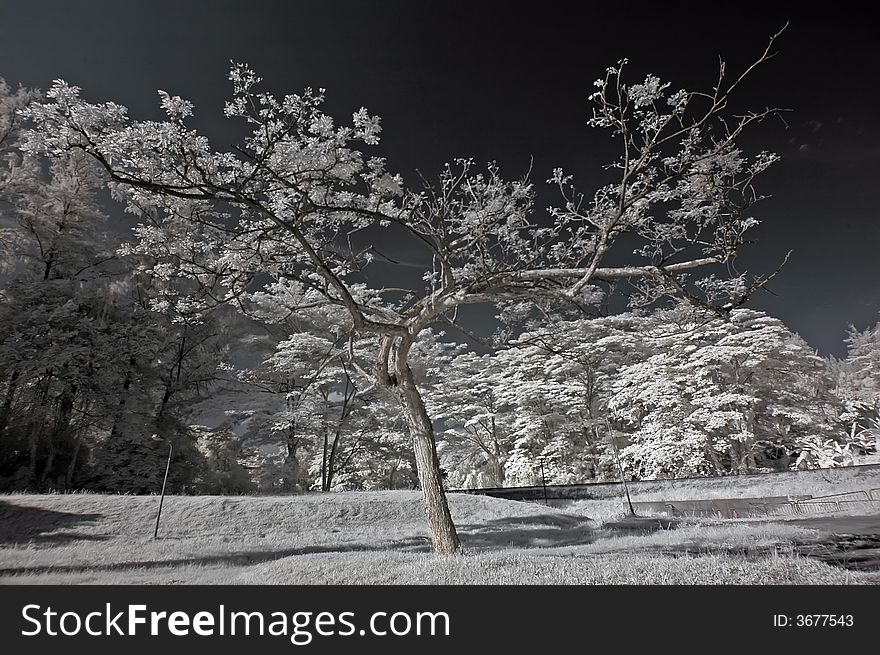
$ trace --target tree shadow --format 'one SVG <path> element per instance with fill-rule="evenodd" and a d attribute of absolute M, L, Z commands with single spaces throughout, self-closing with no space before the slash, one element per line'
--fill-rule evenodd
<path fill-rule="evenodd" d="M 510 517 L 489 520 L 479 523 L 457 525 L 457 532 L 463 549 L 467 551 L 485 551 L 512 548 L 547 548 L 588 544 L 594 540 L 595 533 L 590 519 L 570 516 L 549 514 L 520 517 Z M 414 553 L 431 552 L 431 539 L 427 536 L 414 536 L 395 540 L 386 549 Z"/>
<path fill-rule="evenodd" d="M 19 505 L 5 501 L 0 501 L 0 545 L 6 545 L 26 543 L 61 545 L 71 542 L 85 540 L 100 541 L 107 540 L 109 536 L 79 532 L 72 529 L 94 524 L 102 518 L 103 514 L 73 513 Z"/>
<path fill-rule="evenodd" d="M 198 566 L 223 565 L 230 566 L 248 566 L 292 556 L 326 553 L 385 550 L 386 548 L 362 544 L 341 544 L 334 546 L 312 546 L 272 550 L 239 551 L 227 553 L 199 555 L 189 557 L 89 564 L 23 566 L 19 567 L 0 568 L 0 575 L 59 573 L 80 573 L 121 571 L 133 569 L 147 570 L 191 565 Z"/>
<path fill-rule="evenodd" d="M 563 515 L 548 514 L 525 517 L 514 517 L 495 519 L 476 524 L 467 524 L 459 527 L 459 535 L 464 549 L 471 550 L 489 550 L 503 548 L 540 548 L 588 544 L 594 540 L 594 530 L 590 519 Z"/>
<path fill-rule="evenodd" d="M 659 517 L 628 516 L 617 521 L 607 522 L 602 525 L 602 530 L 610 532 L 615 535 L 630 535 L 647 534 L 661 530 L 668 530 L 677 528 L 681 522 L 673 518 Z"/>

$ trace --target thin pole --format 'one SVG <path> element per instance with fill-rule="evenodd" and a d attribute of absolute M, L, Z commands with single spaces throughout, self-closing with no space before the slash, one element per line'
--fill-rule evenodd
<path fill-rule="evenodd" d="M 160 498 L 160 502 L 157 515 L 154 533 L 154 539 L 157 539 L 159 525 L 164 499 L 165 492 L 172 454 L 173 448 L 172 444 L 169 442 L 169 452 Z"/>
<path fill-rule="evenodd" d="M 540 464 L 543 492 L 545 505 L 549 505 L 547 495 L 546 484 L 544 471 L 543 458 L 539 459 Z"/>
<path fill-rule="evenodd" d="M 610 440 L 615 456 L 620 478 L 623 484 L 629 509 L 630 515 L 635 516 L 635 513 L 628 488 L 619 457 L 619 453 L 615 442 L 613 429 L 611 427 L 610 421 L 605 420 L 608 428 Z"/>

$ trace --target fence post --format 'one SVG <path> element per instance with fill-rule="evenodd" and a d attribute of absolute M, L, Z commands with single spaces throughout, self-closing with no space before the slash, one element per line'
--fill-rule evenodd
<path fill-rule="evenodd" d="M 159 508 L 158 509 L 154 533 L 154 539 L 157 539 L 160 519 L 163 505 L 166 486 L 172 454 L 173 447 L 171 443 L 169 443 L 169 451 L 163 483 L 161 491 Z"/>
<path fill-rule="evenodd" d="M 614 437 L 614 433 L 610 423 L 610 420 L 606 419 L 606 423 L 609 433 L 610 440 L 615 456 L 620 478 L 624 488 L 630 515 L 635 517 L 635 513 L 628 488 L 620 461 L 618 451 Z"/>
<path fill-rule="evenodd" d="M 548 500 L 546 487 L 546 483 L 544 471 L 544 460 L 542 456 L 539 459 L 541 474 L 543 493 L 545 505 L 549 505 Z"/>

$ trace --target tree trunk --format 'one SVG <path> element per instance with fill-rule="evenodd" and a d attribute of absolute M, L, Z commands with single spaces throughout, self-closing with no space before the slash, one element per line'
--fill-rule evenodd
<path fill-rule="evenodd" d="M 186 356 L 187 331 L 188 325 L 184 323 L 181 339 L 175 361 L 172 365 L 168 372 L 168 376 L 158 411 L 156 415 L 157 426 L 163 417 L 172 396 L 180 390 L 180 381 L 182 373 L 182 363 Z"/>
<path fill-rule="evenodd" d="M 582 437 L 586 446 L 586 451 L 589 456 L 590 468 L 590 477 L 595 480 L 598 478 L 599 472 L 599 459 L 595 441 L 593 439 L 590 431 L 585 423 L 581 423 L 581 431 Z M 597 430 L 595 426 L 593 430 Z"/>
<path fill-rule="evenodd" d="M 299 443 L 299 439 L 296 435 L 296 427 L 295 420 L 289 425 L 286 444 L 286 449 L 287 455 L 285 459 L 285 468 L 287 472 L 293 472 L 293 477 L 292 484 L 289 480 L 285 479 L 284 488 L 295 491 L 300 482 L 299 477 L 299 463 L 297 457 L 297 452 Z M 308 484 L 303 488 L 304 492 L 308 490 Z"/>
<path fill-rule="evenodd" d="M 336 471 L 336 461 L 338 445 L 340 438 L 339 430 L 337 430 L 334 436 L 330 449 L 327 465 L 327 474 L 326 479 L 327 491 L 330 491 Z"/>
<path fill-rule="evenodd" d="M 329 440 L 328 427 L 325 422 L 323 426 L 323 445 L 321 471 L 321 492 L 329 492 L 328 471 L 328 462 Z"/>
<path fill-rule="evenodd" d="M 58 404 L 57 417 L 53 428 L 48 437 L 48 455 L 42 472 L 39 479 L 39 485 L 42 486 L 49 477 L 53 470 L 56 455 L 58 454 L 58 446 L 63 443 L 63 438 L 68 432 L 70 428 L 71 415 L 73 410 L 75 389 L 71 390 L 66 390 L 59 399 Z"/>
<path fill-rule="evenodd" d="M 392 490 L 394 489 L 394 482 L 395 476 L 400 460 L 398 459 L 391 468 L 389 473 L 389 477 L 388 488 Z"/>
<path fill-rule="evenodd" d="M 20 375 L 20 369 L 16 368 L 13 371 L 9 379 L 2 409 L 0 409 L 0 433 L 1 435 L 4 431 L 10 416 L 12 404 L 17 390 L 17 385 Z"/>
<path fill-rule="evenodd" d="M 491 435 L 494 451 L 491 457 L 490 465 L 491 465 L 495 479 L 495 485 L 498 487 L 504 487 L 505 475 L 504 465 L 502 461 L 503 457 L 502 449 L 498 440 L 497 426 L 494 411 L 491 417 Z"/>
<path fill-rule="evenodd" d="M 54 435 L 50 434 L 47 457 L 42 472 L 39 477 L 38 484 L 39 489 L 43 488 L 54 465 L 54 462 L 57 451 L 55 444 L 53 440 Z"/>
<path fill-rule="evenodd" d="M 173 383 L 170 381 L 165 385 L 163 395 L 157 412 L 155 418 L 158 427 L 164 415 L 169 401 L 173 393 Z"/>
<path fill-rule="evenodd" d="M 81 446 L 81 440 L 78 436 L 75 441 L 75 445 L 65 477 L 65 490 L 71 488 L 75 473 L 76 473 L 76 467 L 78 456 Z"/>
<path fill-rule="evenodd" d="M 713 446 L 711 441 L 711 437 L 708 437 L 704 445 L 705 453 L 711 462 L 715 469 L 715 475 L 723 475 L 725 471 L 722 463 L 717 452 Z"/>
<path fill-rule="evenodd" d="M 110 432 L 110 439 L 115 440 L 119 435 L 121 422 L 124 416 L 130 389 L 132 384 L 136 361 L 133 356 L 129 358 L 129 364 L 123 384 Z"/>
<path fill-rule="evenodd" d="M 45 423 L 40 421 L 41 417 L 43 422 L 47 420 L 45 409 L 51 384 L 53 373 L 50 368 L 43 377 L 41 381 L 41 387 L 37 405 L 32 407 L 31 411 L 32 415 L 28 429 L 29 463 L 28 469 L 30 476 L 31 484 L 36 484 L 37 480 L 37 472 L 36 474 L 38 449 L 43 430 L 45 429 Z"/>
<path fill-rule="evenodd" d="M 28 440 L 29 463 L 28 468 L 30 483 L 36 483 L 36 471 L 39 435 L 32 428 L 29 433 Z"/>
<path fill-rule="evenodd" d="M 431 532 L 433 550 L 436 555 L 448 555 L 461 553 L 461 547 L 455 526 L 452 520 L 442 482 L 442 476 L 438 459 L 432 424 L 414 380 L 412 372 L 406 362 L 398 360 L 395 369 L 397 380 L 395 391 L 400 401 L 406 423 L 412 439 L 419 481 L 423 494 L 428 524 Z"/>
<path fill-rule="evenodd" d="M 336 424 L 333 438 L 328 450 L 328 426 L 325 425 L 324 456 L 322 472 L 324 491 L 330 491 L 336 473 L 338 448 L 344 423 L 351 412 L 356 390 L 346 370 L 345 388 L 343 395 L 343 403 L 340 416 Z M 324 398 L 326 402 L 330 398 Z"/>

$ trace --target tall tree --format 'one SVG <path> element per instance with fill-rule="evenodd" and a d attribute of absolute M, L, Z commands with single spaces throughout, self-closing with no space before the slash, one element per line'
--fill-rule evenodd
<path fill-rule="evenodd" d="M 771 114 L 772 110 L 727 115 L 729 100 L 744 76 L 728 81 L 722 65 L 717 84 L 707 92 L 674 91 L 654 75 L 635 85 L 625 82 L 624 62 L 608 69 L 593 96 L 592 126 L 610 130 L 622 152 L 610 167 L 617 177 L 588 198 L 575 191 L 570 177 L 557 168 L 550 179 L 563 192 L 564 202 L 546 218 L 533 212 L 534 189 L 527 180 L 507 181 L 494 163 L 481 173 L 471 160 L 459 159 L 443 168 L 438 182 L 419 192 L 405 189 L 401 176 L 387 173 L 384 159 L 364 156 L 359 147 L 379 142 L 380 122 L 363 108 L 353 113 L 351 125 L 338 127 L 322 110 L 323 90 L 279 97 L 259 90 L 260 79 L 247 65 L 232 66 L 233 97 L 225 107 L 226 116 L 244 120 L 254 131 L 241 145 L 221 153 L 187 124 L 194 106 L 182 98 L 159 92 L 168 121 L 131 121 L 125 108 L 115 103 L 92 104 L 81 97 L 80 89 L 59 80 L 50 90 L 48 102 L 33 105 L 26 114 L 36 125 L 28 147 L 58 156 L 74 151 L 85 151 L 105 168 L 113 194 L 142 218 L 139 249 L 157 258 L 154 274 L 197 279 L 203 290 L 191 303 L 246 302 L 247 293 L 267 277 L 293 279 L 321 293 L 325 302 L 345 309 L 351 338 L 370 334 L 376 341 L 370 377 L 398 400 L 411 437 L 435 553 L 450 554 L 461 550 L 446 501 L 431 420 L 409 364 L 411 350 L 425 328 L 437 322 L 454 321 L 458 306 L 533 301 L 581 305 L 592 300 L 600 281 L 634 279 L 645 302 L 673 293 L 729 309 L 739 304 L 764 279 L 721 278 L 722 266 L 703 279 L 692 272 L 730 261 L 757 220 L 747 214 L 756 198 L 752 180 L 775 159 L 766 152 L 748 160 L 735 143 L 744 129 Z M 421 284 L 391 288 L 377 280 L 375 263 L 394 264 L 381 250 L 402 235 L 422 249 L 427 262 Z M 612 251 L 634 252 L 624 234 L 640 243 L 626 265 L 608 265 Z M 757 63 L 769 57 L 769 46 Z"/>
<path fill-rule="evenodd" d="M 802 466 L 807 467 L 832 466 L 847 463 L 839 420 L 843 407 L 832 394 L 833 384 L 824 361 L 777 319 L 750 310 L 736 309 L 726 321 L 705 313 L 679 307 L 646 317 L 640 333 L 654 351 L 643 359 L 620 368 L 613 382 L 613 394 L 608 403 L 611 417 L 624 429 L 631 444 L 622 449 L 622 460 L 640 478 L 655 478 L 754 472 Z"/>
<path fill-rule="evenodd" d="M 3 444 L 3 472 L 13 474 L 15 486 L 68 488 L 87 451 L 83 436 L 106 418 L 108 411 L 106 399 L 116 383 L 119 371 L 112 355 L 128 337 L 130 325 L 118 320 L 120 294 L 105 233 L 105 218 L 96 199 L 102 181 L 93 159 L 76 151 L 47 161 L 21 150 L 22 132 L 21 110 L 38 95 L 22 89 L 14 92 L 0 79 L 0 280 L 4 286 L 0 298 L 0 320 L 5 328 L 0 338 L 0 384 L 4 389 L 0 418 L 0 440 Z"/>
<path fill-rule="evenodd" d="M 864 450 L 873 454 L 875 459 L 880 451 L 880 322 L 861 331 L 851 325 L 847 338 L 847 357 L 841 361 L 831 361 L 837 378 L 837 394 L 847 407 L 846 420 L 850 440 L 861 445 Z"/>

